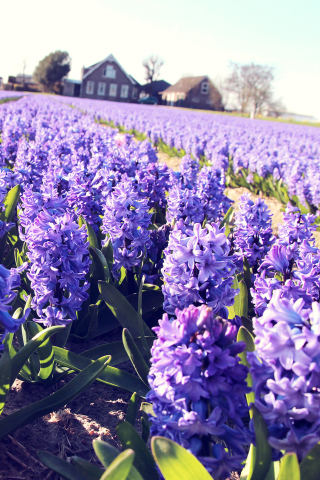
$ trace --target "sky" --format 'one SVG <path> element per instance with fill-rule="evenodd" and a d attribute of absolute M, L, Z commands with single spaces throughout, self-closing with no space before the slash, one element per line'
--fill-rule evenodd
<path fill-rule="evenodd" d="M 275 76 L 274 89 L 275 99 L 281 99 L 289 112 L 315 116 L 320 119 L 320 0 L 178 0 L 56 0 L 52 2 L 45 0 L 16 0 L 12 2 L 2 2 L 0 16 L 0 74 L 6 82 L 7 77 L 21 72 L 25 60 L 27 65 L 25 73 L 32 74 L 39 61 L 51 52 L 58 50 L 67 51 L 72 59 L 72 68 L 68 78 L 80 79 L 82 65 L 89 66 L 103 59 L 112 53 L 125 70 L 140 82 L 144 83 L 143 59 L 152 54 L 159 55 L 164 61 L 160 77 L 171 83 L 176 83 L 182 75 L 208 75 L 219 84 L 228 75 L 230 62 L 247 63 L 253 62 L 274 67 Z"/>

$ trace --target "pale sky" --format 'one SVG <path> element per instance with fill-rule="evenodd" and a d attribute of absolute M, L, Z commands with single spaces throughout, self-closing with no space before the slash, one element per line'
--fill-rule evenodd
<path fill-rule="evenodd" d="M 140 83 L 144 83 L 142 60 L 151 54 L 158 54 L 165 62 L 160 77 L 171 83 L 176 83 L 183 74 L 208 75 L 214 80 L 227 76 L 229 61 L 244 63 L 252 62 L 274 66 L 276 75 L 275 88 L 275 98 L 281 98 L 288 111 L 313 116 L 320 119 L 320 0 L 196 0 L 68 0 L 56 0 L 52 2 L 45 0 L 16 0 L 12 2 L 2 2 L 0 9 L 0 76 L 7 80 L 8 75 L 15 75 L 22 71 L 23 59 L 27 61 L 26 73 L 32 74 L 39 61 L 50 52 L 61 49 L 68 51 L 72 59 L 72 69 L 68 78 L 80 79 L 81 66 L 88 66 L 103 59 L 112 53 L 127 72 L 137 79 Z"/>

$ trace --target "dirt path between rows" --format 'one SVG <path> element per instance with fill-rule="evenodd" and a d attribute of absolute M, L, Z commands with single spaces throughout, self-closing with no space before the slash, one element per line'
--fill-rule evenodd
<path fill-rule="evenodd" d="M 278 228 L 279 224 L 283 223 L 283 205 L 276 199 L 272 197 L 262 197 L 270 210 L 272 214 L 272 226 L 274 234 L 277 235 L 278 233 Z M 252 194 L 248 189 L 243 187 L 237 188 L 230 188 L 230 187 L 226 189 L 225 193 L 230 199 L 234 201 L 234 208 L 236 213 L 238 210 L 238 206 L 239 198 L 245 193 L 250 193 L 252 201 L 255 201 L 260 196 Z M 158 158 L 160 162 L 164 162 L 171 168 L 176 171 L 179 169 L 179 165 L 182 159 L 177 157 L 172 157 L 162 152 L 158 152 Z M 320 232 L 314 232 L 317 247 L 320 248 Z"/>

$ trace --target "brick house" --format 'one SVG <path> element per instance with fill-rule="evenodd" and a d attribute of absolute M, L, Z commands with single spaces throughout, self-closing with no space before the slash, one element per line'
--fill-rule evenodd
<path fill-rule="evenodd" d="M 163 104 L 167 105 L 191 108 L 222 111 L 223 110 L 222 97 L 219 91 L 210 80 L 208 76 L 198 76 L 196 77 L 183 77 L 175 84 L 169 87 L 162 92 L 162 96 Z"/>
<path fill-rule="evenodd" d="M 140 89 L 140 85 L 132 76 L 128 75 L 111 53 L 107 58 L 87 68 L 83 68 L 82 73 L 82 80 L 80 96 L 86 98 L 124 102 L 136 103 L 139 97 Z"/>

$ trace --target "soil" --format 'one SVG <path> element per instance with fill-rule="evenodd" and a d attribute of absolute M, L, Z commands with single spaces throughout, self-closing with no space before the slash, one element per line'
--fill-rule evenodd
<path fill-rule="evenodd" d="M 117 438 L 115 430 L 119 422 L 124 420 L 129 400 L 131 395 L 126 391 L 106 385 L 96 381 L 80 395 L 63 408 L 31 423 L 19 429 L 10 436 L 5 437 L 0 443 L 0 480 L 18 479 L 31 480 L 59 480 L 60 476 L 54 473 L 49 469 L 42 465 L 37 456 L 37 450 L 44 450 L 67 460 L 71 456 L 77 455 L 101 467 L 92 447 L 92 440 L 99 439 L 106 441 L 120 449 L 121 445 Z M 8 396 L 3 415 L 6 416 L 23 407 L 46 397 L 60 388 L 72 378 L 71 374 L 67 379 L 61 381 L 49 388 L 36 384 L 29 384 L 16 379 Z M 84 345 L 72 344 L 67 347 L 77 353 L 107 342 L 118 340 L 117 335 L 88 342 Z M 131 363 L 127 362 L 117 365 L 116 367 L 134 373 Z"/>

